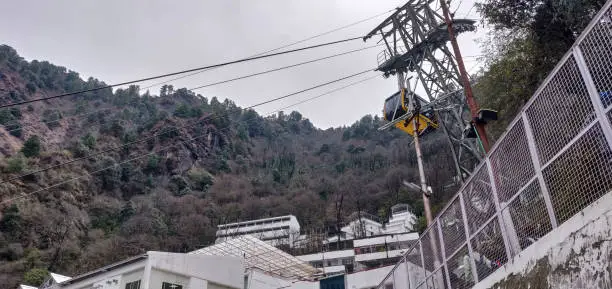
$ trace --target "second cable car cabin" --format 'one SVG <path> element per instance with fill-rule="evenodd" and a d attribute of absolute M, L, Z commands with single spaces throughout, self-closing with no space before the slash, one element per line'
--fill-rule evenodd
<path fill-rule="evenodd" d="M 409 134 L 414 137 L 415 130 L 413 121 L 416 117 L 418 128 L 417 126 L 418 135 L 422 136 L 429 133 L 439 127 L 438 119 L 437 119 L 436 114 L 432 107 L 425 109 L 423 109 L 428 102 L 412 92 L 410 96 L 406 96 L 406 89 L 403 89 L 387 98 L 384 105 L 383 113 L 385 120 L 392 122 L 400 119 L 412 110 L 409 97 L 411 96 L 419 113 L 418 115 L 411 115 L 396 123 L 395 127 Z"/>

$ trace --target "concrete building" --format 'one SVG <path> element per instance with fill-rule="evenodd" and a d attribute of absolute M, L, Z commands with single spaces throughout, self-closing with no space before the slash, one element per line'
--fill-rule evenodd
<path fill-rule="evenodd" d="M 351 249 L 322 252 L 296 256 L 299 259 L 309 263 L 316 268 L 321 268 L 326 274 L 351 273 L 385 266 L 396 263 L 402 255 L 419 237 L 418 233 L 412 232 L 408 233 L 387 235 L 382 235 L 352 240 L 349 241 Z"/>
<path fill-rule="evenodd" d="M 383 229 L 384 234 L 395 234 L 409 232 L 413 232 L 417 221 L 417 217 L 411 211 L 409 205 L 405 204 L 395 204 L 391 209 L 391 216 L 385 226 L 384 231 Z"/>
<path fill-rule="evenodd" d="M 47 288 L 58 289 L 156 289 L 241 289 L 245 286 L 243 280 L 244 268 L 242 258 L 223 256 L 203 256 L 191 254 L 170 253 L 150 251 L 144 254 L 103 267 L 55 284 Z"/>
<path fill-rule="evenodd" d="M 327 241 L 331 243 L 337 241 L 339 236 L 341 240 L 350 240 L 390 234 L 401 234 L 414 231 L 414 227 L 417 221 L 416 215 L 411 212 L 409 204 L 395 204 L 391 209 L 391 214 L 389 219 L 387 222 L 383 222 L 377 217 L 367 213 L 354 213 L 349 216 L 347 224 L 340 229 L 340 234 L 328 238 Z"/>
<path fill-rule="evenodd" d="M 327 238 L 324 242 L 331 244 L 338 241 L 339 234 L 343 246 L 335 246 L 335 250 L 322 251 L 309 254 L 299 255 L 297 257 L 317 268 L 322 268 L 325 273 L 329 275 L 341 273 L 352 273 L 394 264 L 399 258 L 419 237 L 413 230 L 416 223 L 416 216 L 410 211 L 410 207 L 406 204 L 397 204 L 391 208 L 391 215 L 387 223 L 380 222 L 378 218 L 366 213 L 354 214 L 349 218 L 350 222 L 345 226 L 341 228 L 341 233 Z M 330 248 L 333 246 L 321 246 Z"/>
<path fill-rule="evenodd" d="M 239 236 L 250 235 L 268 243 L 273 246 L 286 246 L 293 247 L 298 240 L 300 233 L 300 226 L 296 217 L 292 215 L 288 215 L 279 217 L 260 219 L 256 220 L 218 225 L 218 229 L 216 233 L 216 243 L 220 243 L 234 238 Z"/>

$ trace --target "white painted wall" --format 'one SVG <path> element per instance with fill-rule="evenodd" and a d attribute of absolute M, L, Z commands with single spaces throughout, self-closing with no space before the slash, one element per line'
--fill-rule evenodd
<path fill-rule="evenodd" d="M 125 288 L 125 285 L 128 283 L 139 280 L 142 280 L 144 271 L 143 269 L 139 269 L 131 272 L 127 271 L 123 273 L 123 277 L 121 281 L 119 289 L 120 288 Z"/>
<path fill-rule="evenodd" d="M 65 285 L 58 284 L 51 288 L 81 289 L 90 288 L 95 284 L 99 284 L 103 286 L 107 286 L 107 281 L 111 281 L 111 284 L 113 279 L 117 279 L 117 276 L 122 276 L 124 273 L 128 276 L 132 276 L 135 274 L 142 274 L 147 261 L 146 259 L 124 266 L 120 267 L 119 269 L 101 273 L 74 283 Z M 107 287 L 103 287 L 104 289 L 109 288 Z"/>
<path fill-rule="evenodd" d="M 100 284 L 101 289 L 124 289 L 127 282 L 141 280 L 141 289 L 161 289 L 162 282 L 167 282 L 183 285 L 183 289 L 205 289 L 214 287 L 223 289 L 228 288 L 243 289 L 244 264 L 241 258 L 220 256 L 208 256 L 193 254 L 182 254 L 151 251 L 147 253 L 147 258 L 131 264 L 120 266 L 108 271 L 97 274 L 93 274 L 89 277 L 72 284 L 62 284 L 52 288 L 81 289 L 89 289 Z"/>
<path fill-rule="evenodd" d="M 215 283 L 221 285 L 236 288 L 243 288 L 243 283 L 244 265 L 241 258 L 222 256 L 210 256 L 195 254 L 186 254 L 149 251 L 148 253 L 151 267 L 155 269 L 189 276 Z"/>
<path fill-rule="evenodd" d="M 250 270 L 249 274 L 248 287 L 247 289 L 273 289 L 284 288 L 288 286 L 291 286 L 291 282 L 287 280 L 274 276 L 270 275 L 258 270 Z"/>
<path fill-rule="evenodd" d="M 181 285 L 186 289 L 188 288 L 190 278 L 189 277 L 172 272 L 168 272 L 153 268 L 151 271 L 149 282 L 149 286 L 147 289 L 162 289 L 162 283 L 165 282 Z"/>

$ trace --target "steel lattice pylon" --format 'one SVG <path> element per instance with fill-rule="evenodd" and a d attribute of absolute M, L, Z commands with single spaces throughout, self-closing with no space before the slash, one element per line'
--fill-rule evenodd
<path fill-rule="evenodd" d="M 376 36 L 380 37 L 380 42 L 384 42 L 387 48 L 378 55 L 378 70 L 382 72 L 385 77 L 392 75 L 398 75 L 401 88 L 405 82 L 407 90 L 414 93 L 420 87 L 427 95 L 430 102 L 427 106 L 433 106 L 438 113 L 441 128 L 447 135 L 455 160 L 458 177 L 462 179 L 472 171 L 474 167 L 482 158 L 477 139 L 473 137 L 474 130 L 470 128 L 471 119 L 460 81 L 460 74 L 454 56 L 447 46 L 449 36 L 444 19 L 439 8 L 432 8 L 434 1 L 420 0 L 413 0 L 401 7 L 364 37 L 364 41 Z M 465 19 L 454 19 L 453 28 L 456 34 L 475 30 L 474 21 Z M 384 129 L 410 118 L 415 109 L 414 105 L 410 105 L 409 113 L 382 127 Z M 472 133 L 471 137 L 466 137 L 466 127 Z"/>

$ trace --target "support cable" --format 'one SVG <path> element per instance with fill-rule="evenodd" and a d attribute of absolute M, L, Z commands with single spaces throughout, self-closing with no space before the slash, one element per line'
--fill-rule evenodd
<path fill-rule="evenodd" d="M 267 54 L 273 52 L 299 44 L 320 37 L 324 36 L 343 29 L 362 23 L 366 22 L 389 13 L 395 11 L 395 9 L 391 9 L 386 11 L 364 19 L 327 31 L 307 38 L 290 43 L 265 51 L 249 56 L 251 57 L 255 57 Z M 206 70 L 199 71 L 178 77 L 168 80 L 150 85 L 142 88 L 142 89 L 146 89 L 181 79 L 208 71 L 209 69 L 204 69 Z"/>
<path fill-rule="evenodd" d="M 36 194 L 53 188 L 58 187 L 73 181 L 81 179 L 88 176 L 91 176 L 97 173 L 114 168 L 120 165 L 138 160 L 148 156 L 151 156 L 165 150 L 196 140 L 205 136 L 207 134 L 205 133 L 198 136 L 164 147 L 157 151 L 139 155 L 110 166 L 96 170 L 92 172 L 88 172 L 82 175 L 39 189 L 26 194 L 4 200 L 0 204 L 4 204 Z M 279 112 L 287 108 L 301 104 L 333 93 L 364 82 L 379 76 L 377 75 L 372 77 L 366 78 L 349 84 L 344 86 L 321 94 L 279 109 L 273 111 L 263 115 L 265 117 Z M 219 129 L 216 131 L 222 131 L 232 129 L 232 123 L 224 128 Z M 255 119 L 252 118 L 244 121 L 247 122 L 254 121 Z M 243 108 L 243 110 L 247 110 L 253 107 L 252 105 L 251 107 Z M 5 181 L 1 183 L 8 182 Z"/>
<path fill-rule="evenodd" d="M 257 76 L 279 71 L 296 67 L 308 64 L 314 63 L 333 58 L 350 54 L 367 50 L 373 48 L 381 46 L 379 45 L 375 45 L 357 49 L 351 50 L 344 52 L 324 57 L 314 59 L 294 64 L 263 71 L 225 80 L 205 84 L 189 89 L 193 91 L 199 89 L 227 83 Z M 110 108 L 103 108 L 105 109 L 96 110 L 87 113 L 81 114 L 77 114 L 67 117 L 75 117 L 75 119 L 80 119 L 81 117 L 96 113 L 102 111 L 112 109 Z M 29 125 L 8 130 L 9 133 L 15 131 L 21 130 L 28 127 L 33 127 L 37 125 Z M 58 119 L 46 121 L 41 120 L 38 122 L 42 122 L 46 124 L 58 122 L 64 118 L 58 118 Z M 19 120 L 14 122 L 3 125 L 7 128 L 12 125 L 20 124 Z"/>
<path fill-rule="evenodd" d="M 0 109 L 46 100 L 58 98 L 66 96 L 112 88 L 114 87 L 127 85 L 155 79 L 167 77 L 207 69 L 245 62 L 287 54 L 310 49 L 332 45 L 362 39 L 362 37 L 353 37 L 344 39 L 300 48 L 259 56 L 240 59 L 206 66 L 159 75 L 115 84 L 107 85 L 94 88 L 60 94 L 52 96 L 35 99 L 27 100 L 19 102 L 0 105 Z"/>
<path fill-rule="evenodd" d="M 173 131 L 193 127 L 206 120 L 210 121 L 219 118 L 218 116 L 209 115 L 191 124 L 173 128 L 156 133 L 150 136 L 129 142 L 119 146 L 107 149 L 81 157 L 34 171 L 10 178 L 8 180 L 0 181 L 1 184 L 16 180 L 28 176 L 43 172 L 93 157 L 101 155 L 127 147 L 138 143 L 142 143 Z M 334 80 L 330 81 L 304 89 L 288 94 L 268 100 L 245 107 L 243 110 L 247 110 L 266 104 L 290 97 L 299 94 L 341 81 L 347 79 L 354 77 L 373 71 L 374 70 L 369 69 L 364 71 L 356 73 Z"/>

